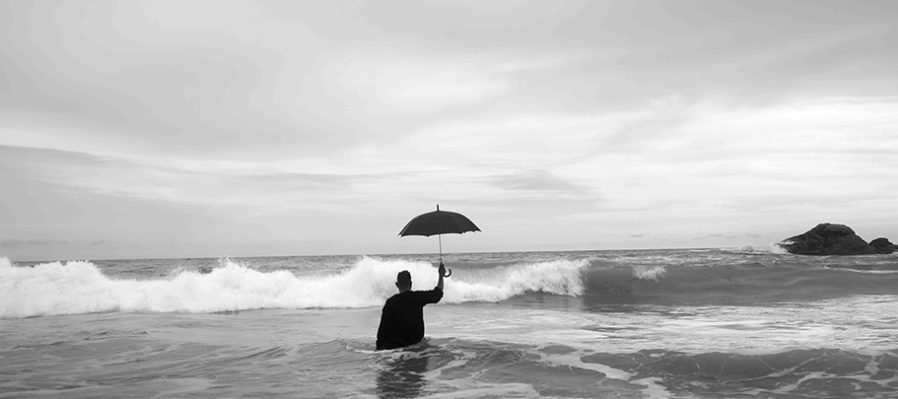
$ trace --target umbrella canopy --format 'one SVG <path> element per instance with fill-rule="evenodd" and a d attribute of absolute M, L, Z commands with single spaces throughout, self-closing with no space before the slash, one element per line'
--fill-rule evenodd
<path fill-rule="evenodd" d="M 437 210 L 432 212 L 422 214 L 409 221 L 399 234 L 400 237 L 413 235 L 424 236 L 428 237 L 436 234 L 439 238 L 440 258 L 440 265 L 442 265 L 442 253 L 441 234 L 454 233 L 461 234 L 466 232 L 481 231 L 470 219 L 458 213 L 445 211 L 441 211 L 437 204 Z M 451 269 L 447 273 L 444 277 L 451 275 Z"/>
<path fill-rule="evenodd" d="M 418 216 L 409 221 L 399 234 L 399 236 L 407 236 L 411 235 L 426 236 L 436 235 L 450 233 L 456 233 L 461 234 L 466 232 L 481 231 L 470 219 L 458 213 L 439 210 L 439 206 L 437 204 L 437 210 L 432 212 L 426 213 Z"/>

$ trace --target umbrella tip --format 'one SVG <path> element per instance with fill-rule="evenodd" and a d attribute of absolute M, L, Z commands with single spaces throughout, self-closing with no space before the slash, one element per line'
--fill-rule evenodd
<path fill-rule="evenodd" d="M 436 210 L 439 211 L 439 204 L 436 205 Z"/>

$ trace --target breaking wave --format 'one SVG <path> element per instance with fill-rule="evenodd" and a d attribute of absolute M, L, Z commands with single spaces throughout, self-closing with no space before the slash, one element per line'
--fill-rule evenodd
<path fill-rule="evenodd" d="M 212 312 L 267 308 L 355 308 L 381 306 L 386 298 L 396 293 L 394 282 L 398 271 L 409 270 L 412 275 L 415 289 L 429 289 L 436 284 L 437 272 L 429 263 L 361 257 L 354 265 L 342 272 L 320 276 L 298 276 L 286 270 L 262 272 L 230 260 L 222 260 L 221 265 L 206 273 L 178 268 L 166 278 L 153 280 L 119 279 L 107 277 L 94 263 L 86 261 L 53 262 L 24 267 L 12 265 L 7 258 L 0 258 L 0 318 L 13 318 L 120 311 L 133 312 Z M 484 302 L 497 302 L 531 291 L 574 296 L 583 294 L 580 271 L 588 265 L 587 261 L 556 260 L 547 262 L 511 266 L 475 271 L 447 280 L 443 303 Z"/>
<path fill-rule="evenodd" d="M 551 306 L 595 308 L 605 305 L 631 304 L 682 305 L 759 305 L 780 302 L 804 302 L 865 295 L 893 295 L 898 284 L 898 264 L 895 256 L 859 257 L 802 257 L 789 255 L 737 253 L 721 250 L 701 251 L 671 251 L 625 256 L 614 253 L 603 256 L 542 258 L 522 261 L 452 263 L 456 273 L 447 281 L 442 304 L 512 301 L 515 306 Z M 88 261 L 51 262 L 25 267 L 11 264 L 8 259 L 0 257 L 0 319 L 105 312 L 173 312 L 204 313 L 270 308 L 294 309 L 378 307 L 396 291 L 394 284 L 397 273 L 406 269 L 413 275 L 413 289 L 424 290 L 434 287 L 437 281 L 436 269 L 427 261 L 362 256 L 348 259 L 340 268 L 314 268 L 314 274 L 302 274 L 301 269 L 260 269 L 241 262 L 226 259 L 199 268 L 172 267 L 169 273 L 155 273 L 156 277 L 113 274 Z M 547 295 L 558 296 L 560 301 L 547 301 Z"/>
<path fill-rule="evenodd" d="M 740 254 L 788 254 L 788 252 L 782 247 L 776 243 L 771 243 L 764 245 L 749 245 L 738 248 L 725 249 L 722 251 Z"/>

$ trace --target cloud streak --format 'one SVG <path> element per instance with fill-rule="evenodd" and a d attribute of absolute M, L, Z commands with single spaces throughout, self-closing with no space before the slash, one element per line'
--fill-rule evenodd
<path fill-rule="evenodd" d="M 33 240 L 11 239 L 0 241 L 0 249 L 14 249 L 26 247 L 40 247 L 53 246 L 66 245 L 68 242 L 64 240 L 57 241 L 47 240 Z"/>

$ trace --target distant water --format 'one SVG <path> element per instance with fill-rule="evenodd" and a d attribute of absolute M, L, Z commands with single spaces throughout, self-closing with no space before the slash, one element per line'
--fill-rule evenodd
<path fill-rule="evenodd" d="M 0 398 L 220 398 L 243 397 L 282 398 L 736 398 L 898 398 L 898 256 L 802 257 L 753 248 L 728 249 L 447 254 L 444 259 L 454 274 L 446 282 L 443 302 L 426 307 L 427 341 L 406 350 L 374 352 L 374 337 L 383 302 L 395 292 L 395 273 L 409 269 L 416 289 L 430 289 L 437 281 L 433 255 L 405 255 L 83 261 L 14 264 L 0 257 Z"/>

